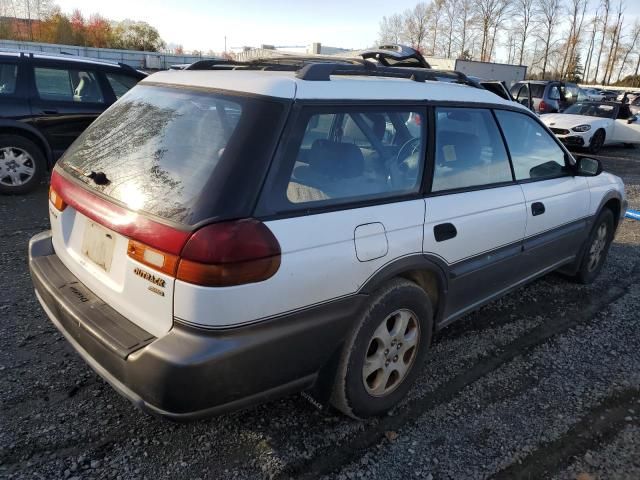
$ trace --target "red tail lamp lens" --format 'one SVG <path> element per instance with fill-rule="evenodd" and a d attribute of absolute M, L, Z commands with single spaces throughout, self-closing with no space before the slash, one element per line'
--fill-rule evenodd
<path fill-rule="evenodd" d="M 539 106 L 539 111 L 541 112 L 545 112 L 543 111 L 547 110 L 548 105 L 543 101 L 540 101 Z"/>
<path fill-rule="evenodd" d="M 183 249 L 177 272 L 177 279 L 194 284 L 219 287 L 258 282 L 268 279 L 276 273 L 280 265 L 280 246 L 274 235 L 262 222 L 252 219 L 246 219 L 237 221 L 208 225 L 195 232 L 189 239 Z"/>

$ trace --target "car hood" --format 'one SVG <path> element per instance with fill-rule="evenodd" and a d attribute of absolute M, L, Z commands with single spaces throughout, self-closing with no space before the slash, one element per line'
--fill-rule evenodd
<path fill-rule="evenodd" d="M 548 127 L 561 128 L 569 129 L 576 126 L 586 124 L 592 125 L 597 124 L 608 123 L 608 119 L 589 116 L 566 114 L 549 114 L 541 116 L 541 119 Z"/>

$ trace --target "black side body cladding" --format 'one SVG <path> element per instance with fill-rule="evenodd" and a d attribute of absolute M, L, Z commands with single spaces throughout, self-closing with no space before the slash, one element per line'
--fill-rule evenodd
<path fill-rule="evenodd" d="M 67 285 L 75 281 L 73 276 L 52 252 L 50 232 L 44 232 L 31 239 L 29 261 L 32 278 L 38 297 L 51 320 L 88 364 L 120 393 L 146 412 L 176 420 L 188 420 L 239 409 L 313 386 L 322 366 L 329 364 L 333 353 L 339 349 L 367 295 L 355 295 L 249 326 L 213 331 L 194 328 L 175 322 L 172 330 L 161 338 L 135 344 L 124 354 L 91 329 L 91 315 L 85 305 L 101 301 L 87 289 L 82 291 L 85 300 L 61 293 L 59 284 Z M 122 318 L 119 329 L 130 329 L 134 324 Z M 277 361 L 279 368 L 272 368 Z"/>

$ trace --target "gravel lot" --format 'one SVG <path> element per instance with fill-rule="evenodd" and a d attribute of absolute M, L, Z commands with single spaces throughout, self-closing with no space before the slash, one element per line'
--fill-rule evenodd
<path fill-rule="evenodd" d="M 543 479 L 639 479 L 640 471 L 640 222 L 626 219 L 619 231 L 605 268 L 596 283 L 587 287 L 571 283 L 558 275 L 550 275 L 464 318 L 437 336 L 427 366 L 407 400 L 388 417 L 359 423 L 329 411 L 319 411 L 299 395 L 246 411 L 189 424 L 177 424 L 146 416 L 119 396 L 86 366 L 46 318 L 33 295 L 26 262 L 27 239 L 47 227 L 46 185 L 34 194 L 23 197 L 0 197 L 0 314 L 0 478 L 152 478 L 304 478 Z M 602 153 L 605 168 L 624 177 L 631 207 L 640 210 L 640 149 L 607 148 Z"/>

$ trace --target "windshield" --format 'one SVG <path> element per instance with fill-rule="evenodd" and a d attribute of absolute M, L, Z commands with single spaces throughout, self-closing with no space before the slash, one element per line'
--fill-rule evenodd
<path fill-rule="evenodd" d="M 589 116 L 605 118 L 614 118 L 615 110 L 614 105 L 594 103 L 576 103 L 562 112 L 566 114 Z"/>
<path fill-rule="evenodd" d="M 251 98 L 165 87 L 140 85 L 132 89 L 102 115 L 74 142 L 61 161 L 62 168 L 92 188 L 136 211 L 142 211 L 181 223 L 193 224 L 212 213 L 202 211 L 203 197 L 215 196 L 228 173 L 228 168 L 220 167 L 230 157 L 238 154 L 239 145 L 248 144 L 246 136 L 255 134 L 257 119 L 268 118 L 258 113 L 263 105 L 276 103 Z M 89 176 L 92 171 L 105 173 L 108 183 L 98 186 Z M 273 121 L 271 128 L 265 127 L 265 131 L 270 131 L 278 124 L 279 114 L 270 111 Z"/>

